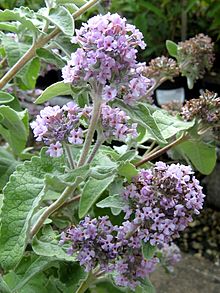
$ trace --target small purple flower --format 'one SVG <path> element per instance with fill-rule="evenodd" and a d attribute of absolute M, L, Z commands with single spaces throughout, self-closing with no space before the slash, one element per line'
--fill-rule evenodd
<path fill-rule="evenodd" d="M 62 144 L 59 142 L 54 143 L 56 144 L 50 144 L 50 146 L 47 151 L 46 153 L 50 155 L 52 157 L 60 157 L 63 153 Z"/>
<path fill-rule="evenodd" d="M 107 85 L 107 86 L 104 87 L 103 94 L 103 99 L 107 102 L 115 99 L 116 95 L 117 95 L 117 91 L 116 89 L 112 87 Z"/>
<path fill-rule="evenodd" d="M 70 132 L 70 136 L 68 137 L 68 141 L 72 144 L 82 144 L 83 142 L 83 133 L 81 128 L 77 128 L 79 129 L 74 129 Z"/>

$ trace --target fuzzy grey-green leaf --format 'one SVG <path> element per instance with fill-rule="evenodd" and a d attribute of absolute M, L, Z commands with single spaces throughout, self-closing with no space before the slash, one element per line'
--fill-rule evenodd
<path fill-rule="evenodd" d="M 79 208 L 79 217 L 81 218 L 85 216 L 88 212 L 92 206 L 98 199 L 104 191 L 113 181 L 115 177 L 115 175 L 111 175 L 113 176 L 110 176 L 101 180 L 100 180 L 90 177 L 84 187 L 80 201 Z"/>
<path fill-rule="evenodd" d="M 32 216 L 44 195 L 44 179 L 46 174 L 49 174 L 54 172 L 63 174 L 64 170 L 64 161 L 63 157 L 57 158 L 50 158 L 49 160 L 43 149 L 40 157 L 33 157 L 32 160 L 23 164 L 18 166 L 16 171 L 11 175 L 10 180 L 3 191 L 4 195 L 3 204 L 1 211 L 1 217 L 0 221 L 1 226 L 0 235 L 0 263 L 5 270 L 15 267 L 20 260 L 22 256 L 28 240 L 28 233 L 30 229 L 30 221 Z"/>
<path fill-rule="evenodd" d="M 68 10 L 63 6 L 58 6 L 54 8 L 51 8 L 49 14 L 47 14 L 47 10 L 42 9 L 41 11 L 44 13 L 38 15 L 48 20 L 58 27 L 63 33 L 69 36 L 72 36 L 74 33 L 74 20 L 72 16 Z"/>
<path fill-rule="evenodd" d="M 116 195 L 112 195 L 107 197 L 101 201 L 96 204 L 97 207 L 104 208 L 110 207 L 111 208 L 116 208 L 121 210 L 125 207 L 126 203 L 123 199 L 119 194 L 114 194 Z"/>
<path fill-rule="evenodd" d="M 39 96 L 35 102 L 37 104 L 41 104 L 53 98 L 54 97 L 61 95 L 70 95 L 72 92 L 70 85 L 70 84 L 65 83 L 62 81 L 53 84 L 45 89 L 43 93 Z"/>

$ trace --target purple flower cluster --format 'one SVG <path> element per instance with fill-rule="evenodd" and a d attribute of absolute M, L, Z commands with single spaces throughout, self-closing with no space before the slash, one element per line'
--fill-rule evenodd
<path fill-rule="evenodd" d="M 115 283 L 119 286 L 125 287 L 129 287 L 130 289 L 135 290 L 135 288 L 141 284 L 140 279 L 144 279 L 145 278 L 156 269 L 156 265 L 158 264 L 159 260 L 155 257 L 149 260 L 144 259 L 144 258 L 142 254 L 141 249 L 128 249 L 124 255 L 120 260 L 116 262 L 115 267 L 116 274 L 115 277 Z"/>
<path fill-rule="evenodd" d="M 93 87 L 99 86 L 102 90 L 102 96 L 105 101 L 113 100 L 116 96 L 121 97 L 128 102 L 132 102 L 138 100 L 144 96 L 147 90 L 152 84 L 151 80 L 143 76 L 141 72 L 143 67 L 137 60 L 137 47 L 144 49 L 146 45 L 143 40 L 143 36 L 141 32 L 132 25 L 128 24 L 125 18 L 121 18 L 118 14 L 109 14 L 95 16 L 89 19 L 87 23 L 83 23 L 82 27 L 76 31 L 76 35 L 73 39 L 73 43 L 77 43 L 81 46 L 71 55 L 71 59 L 63 69 L 63 74 L 64 82 L 83 86 L 89 83 Z"/>
<path fill-rule="evenodd" d="M 162 255 L 161 260 L 160 260 L 162 264 L 169 272 L 173 272 L 174 270 L 174 266 L 180 261 L 182 257 L 181 258 L 181 253 L 179 248 L 176 244 L 172 243 L 170 245 L 166 244 L 165 243 L 163 247 L 160 251 L 160 252 Z"/>
<path fill-rule="evenodd" d="M 111 269 L 110 261 L 115 258 L 117 254 L 117 250 L 116 246 L 115 239 L 112 234 L 114 227 L 107 216 L 93 219 L 87 217 L 79 223 L 77 227 L 69 228 L 66 233 L 63 232 L 61 236 L 61 245 L 67 241 L 71 241 L 71 245 L 68 250 L 68 254 L 71 255 L 76 252 L 77 258 L 80 263 L 80 265 L 84 266 L 87 272 L 92 270 L 98 263 L 101 269 L 108 271 Z"/>
<path fill-rule="evenodd" d="M 140 283 L 139 279 L 147 277 L 152 271 L 154 271 L 159 260 L 155 257 L 150 260 L 144 259 L 141 248 L 141 241 L 138 233 L 134 233 L 131 237 L 128 237 L 128 233 L 133 229 L 133 225 L 129 222 L 125 222 L 120 226 L 113 226 L 107 216 L 93 219 L 87 217 L 82 221 L 81 221 L 77 227 L 69 228 L 66 232 L 62 232 L 60 244 L 70 243 L 70 246 L 67 251 L 70 256 L 75 252 L 80 265 L 84 266 L 86 271 L 90 271 L 98 265 L 100 266 L 100 270 L 105 273 L 114 272 L 115 283 L 120 286 L 127 286 L 134 290 Z"/>
<path fill-rule="evenodd" d="M 49 146 L 47 153 L 53 157 L 60 157 L 63 153 L 62 143 L 64 142 L 76 145 L 82 144 L 84 136 L 82 128 L 80 126 L 81 122 L 79 118 L 83 118 L 86 123 L 89 122 L 90 116 L 91 118 L 92 107 L 86 106 L 83 108 L 78 107 L 74 102 L 70 102 L 62 107 L 56 106 L 52 107 L 48 106 L 41 110 L 35 121 L 30 124 L 37 141 L 42 141 Z M 137 124 L 133 123 L 130 123 L 130 119 L 125 112 L 116 107 L 112 108 L 104 103 L 101 108 L 100 119 L 100 123 L 103 129 L 103 133 L 106 139 L 111 139 L 115 138 L 122 141 L 126 141 L 128 137 L 135 138 L 137 135 Z M 86 126 L 85 122 L 83 126 Z"/>
<path fill-rule="evenodd" d="M 83 133 L 82 128 L 79 127 L 80 123 L 80 119 L 85 113 L 84 109 L 80 109 L 74 102 L 70 102 L 62 107 L 56 106 L 53 107 L 49 106 L 45 107 L 44 109 L 40 111 L 40 115 L 37 115 L 36 120 L 31 123 L 31 127 L 35 136 L 37 141 L 42 141 L 50 147 L 47 151 L 48 154 L 53 157 L 60 157 L 63 153 L 62 142 L 68 142 L 72 144 L 83 144 Z"/>
<path fill-rule="evenodd" d="M 103 128 L 104 134 L 106 138 L 110 138 L 114 137 L 121 141 L 126 141 L 127 137 L 129 136 L 133 138 L 137 137 L 137 130 L 136 132 L 137 125 L 136 123 L 130 124 L 129 122 L 130 118 L 126 114 L 126 113 L 118 108 L 113 108 L 107 105 L 103 105 L 101 111 L 101 123 Z"/>
<path fill-rule="evenodd" d="M 142 246 L 144 242 L 148 242 L 152 245 L 157 247 L 163 255 L 160 258 L 162 263 L 172 270 L 172 266 L 180 260 L 180 253 L 178 248 L 173 244 L 171 244 L 173 238 L 177 237 L 192 219 L 193 213 L 198 214 L 202 207 L 204 195 L 198 180 L 196 180 L 190 167 L 178 164 L 167 165 L 162 162 L 157 162 L 153 168 L 146 170 L 141 170 L 138 176 L 134 178 L 131 184 L 126 186 L 122 195 L 125 201 L 125 221 L 119 226 L 113 226 L 107 217 L 101 217 L 97 219 L 91 219 L 87 217 L 76 227 L 71 228 L 62 233 L 62 237 L 61 244 L 68 242 L 70 246 L 67 253 L 71 254 L 76 253 L 78 259 L 81 265 L 85 267 L 86 271 L 90 271 L 98 265 L 103 273 L 113 273 L 115 283 L 119 286 L 129 287 L 133 290 L 141 284 L 141 280 L 147 277 L 156 267 L 159 260 L 155 255 L 159 256 L 158 252 L 154 254 L 151 259 L 145 259 L 142 250 Z"/>
<path fill-rule="evenodd" d="M 150 241 L 150 245 L 157 245 L 162 247 L 166 243 L 170 243 L 175 238 L 179 236 L 179 232 L 183 230 L 187 227 L 188 223 L 192 221 L 192 214 L 199 214 L 199 210 L 202 209 L 204 198 L 201 187 L 198 180 L 193 175 L 194 173 L 190 166 L 186 166 L 178 164 L 167 165 L 162 162 L 157 162 L 152 169 L 145 170 L 141 170 L 137 178 L 134 178 L 133 182 L 124 189 L 123 194 L 123 198 L 127 201 L 128 205 L 123 209 L 126 213 L 125 218 L 128 219 L 134 214 L 133 224 L 139 226 L 140 232 L 140 236 L 145 242 Z"/>

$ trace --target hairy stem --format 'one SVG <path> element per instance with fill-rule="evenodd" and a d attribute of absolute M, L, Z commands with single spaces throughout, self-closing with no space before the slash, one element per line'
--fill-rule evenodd
<path fill-rule="evenodd" d="M 155 147 L 156 141 L 153 141 L 150 145 L 148 149 L 147 150 L 144 155 L 146 155 L 150 153 L 151 153 L 151 150 L 152 152 L 154 145 Z"/>
<path fill-rule="evenodd" d="M 43 213 L 35 224 L 31 230 L 30 234 L 30 238 L 32 238 L 39 230 L 40 229 L 47 218 L 58 209 L 65 203 L 68 197 L 70 197 L 78 185 L 79 183 L 77 179 L 76 180 L 72 186 L 69 186 L 65 188 L 65 189 L 58 199 L 49 206 Z"/>
<path fill-rule="evenodd" d="M 173 147 L 188 139 L 188 135 L 183 135 L 177 139 L 161 149 L 160 149 L 155 152 L 150 154 L 135 164 L 136 167 L 138 167 L 149 161 L 150 161 L 160 156 L 166 152 Z"/>
<path fill-rule="evenodd" d="M 78 163 L 78 167 L 84 165 L 85 161 L 86 163 L 87 158 L 92 142 L 93 137 L 96 129 L 97 124 L 99 119 L 101 106 L 101 99 L 96 93 L 93 97 L 93 106 L 92 115 L 88 130 L 84 145 L 83 146 L 82 152 Z"/>
<path fill-rule="evenodd" d="M 146 98 L 150 97 L 153 93 L 161 84 L 167 80 L 169 79 L 166 77 L 162 77 L 161 79 L 157 80 L 155 80 L 155 82 L 152 86 L 147 92 L 145 96 L 146 96 Z"/>
<path fill-rule="evenodd" d="M 71 203 L 76 202 L 80 200 L 81 195 L 77 195 L 75 196 L 69 200 L 68 201 L 64 201 L 66 202 L 59 208 L 54 212 L 56 212 L 61 209 L 69 205 L 69 204 L 73 204 Z"/>
<path fill-rule="evenodd" d="M 75 166 L 75 162 L 72 155 L 71 150 L 69 145 L 65 143 L 64 146 L 65 153 L 67 157 L 69 165 L 69 166 L 71 169 L 75 169 L 76 165 Z"/>
<path fill-rule="evenodd" d="M 103 136 L 98 136 L 98 137 L 91 153 L 89 156 L 88 161 L 87 159 L 86 163 L 90 163 L 94 158 L 101 145 L 102 145 L 105 140 Z"/>
<path fill-rule="evenodd" d="M 30 48 L 17 62 L 2 78 L 0 81 L 0 89 L 1 89 L 20 71 L 36 54 L 36 49 L 43 47 L 45 45 L 52 39 L 61 32 L 59 28 L 55 28 L 51 33 L 45 36 L 41 36 L 38 40 L 36 40 Z M 73 18 L 75 19 L 81 15 L 94 5 L 100 1 L 98 0 L 91 0 L 84 5 L 80 8 L 80 9 L 73 13 Z"/>

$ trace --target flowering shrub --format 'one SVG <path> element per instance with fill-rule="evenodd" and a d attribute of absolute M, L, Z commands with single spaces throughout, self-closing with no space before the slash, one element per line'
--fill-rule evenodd
<path fill-rule="evenodd" d="M 210 128 L 218 126 L 219 118 L 217 109 L 219 102 L 216 94 L 207 91 L 198 99 L 187 102 L 178 117 L 151 104 L 153 91 L 163 82 L 180 74 L 193 77 L 193 81 L 200 77 L 209 66 L 202 61 L 208 56 L 209 62 L 213 61 L 211 39 L 202 35 L 177 45 L 168 40 L 167 49 L 176 60 L 164 56 L 155 58 L 147 65 L 137 61 L 138 48 L 145 49 L 142 33 L 118 14 L 97 15 L 91 18 L 74 33 L 73 20 L 99 1 L 90 0 L 73 12 L 68 4 L 54 5 L 53 1 L 46 1 L 48 7 L 35 12 L 23 7 L 19 9 L 0 11 L 0 19 L 11 21 L 7 28 L 13 28 L 15 19 L 18 23 L 15 36 L 2 34 L 3 51 L 7 58 L 2 60 L 1 65 L 5 74 L 0 81 L 0 88 L 4 87 L 12 78 L 16 77 L 16 83 L 0 93 L 4 104 L 0 106 L 0 131 L 11 152 L 10 157 L 17 169 L 9 169 L 2 179 L 3 195 L 0 199 L 0 274 L 0 292 L 101 292 L 104 285 L 107 292 L 153 292 L 154 288 L 149 279 L 151 273 L 160 265 L 171 271 L 181 257 L 180 252 L 173 242 L 202 209 L 205 195 L 199 182 L 195 176 L 195 169 L 204 174 L 211 173 L 215 165 L 216 156 L 214 140 L 207 142 L 206 135 Z M 26 147 L 29 127 L 28 111 L 22 109 L 17 98 L 13 96 L 16 91 L 19 98 L 22 90 L 33 91 L 40 68 L 40 58 L 45 62 L 62 69 L 63 80 L 46 88 L 36 100 L 36 104 L 47 103 L 32 120 L 30 124 L 36 143 L 36 149 Z M 17 44 L 27 53 L 14 61 L 10 52 Z M 59 95 L 68 96 L 68 101 L 58 105 L 51 104 L 50 100 Z M 183 62 L 183 60 L 196 60 L 195 69 Z M 181 164 L 170 161 L 175 157 L 181 158 Z M 34 35 L 31 46 L 29 31 Z M 48 47 L 42 47 L 55 37 Z M 2 153 L 9 158 L 6 148 Z M 184 160 L 192 166 L 182 164 Z M 195 146 L 199 156 L 195 155 Z M 7 67 L 12 67 L 7 73 Z"/>

